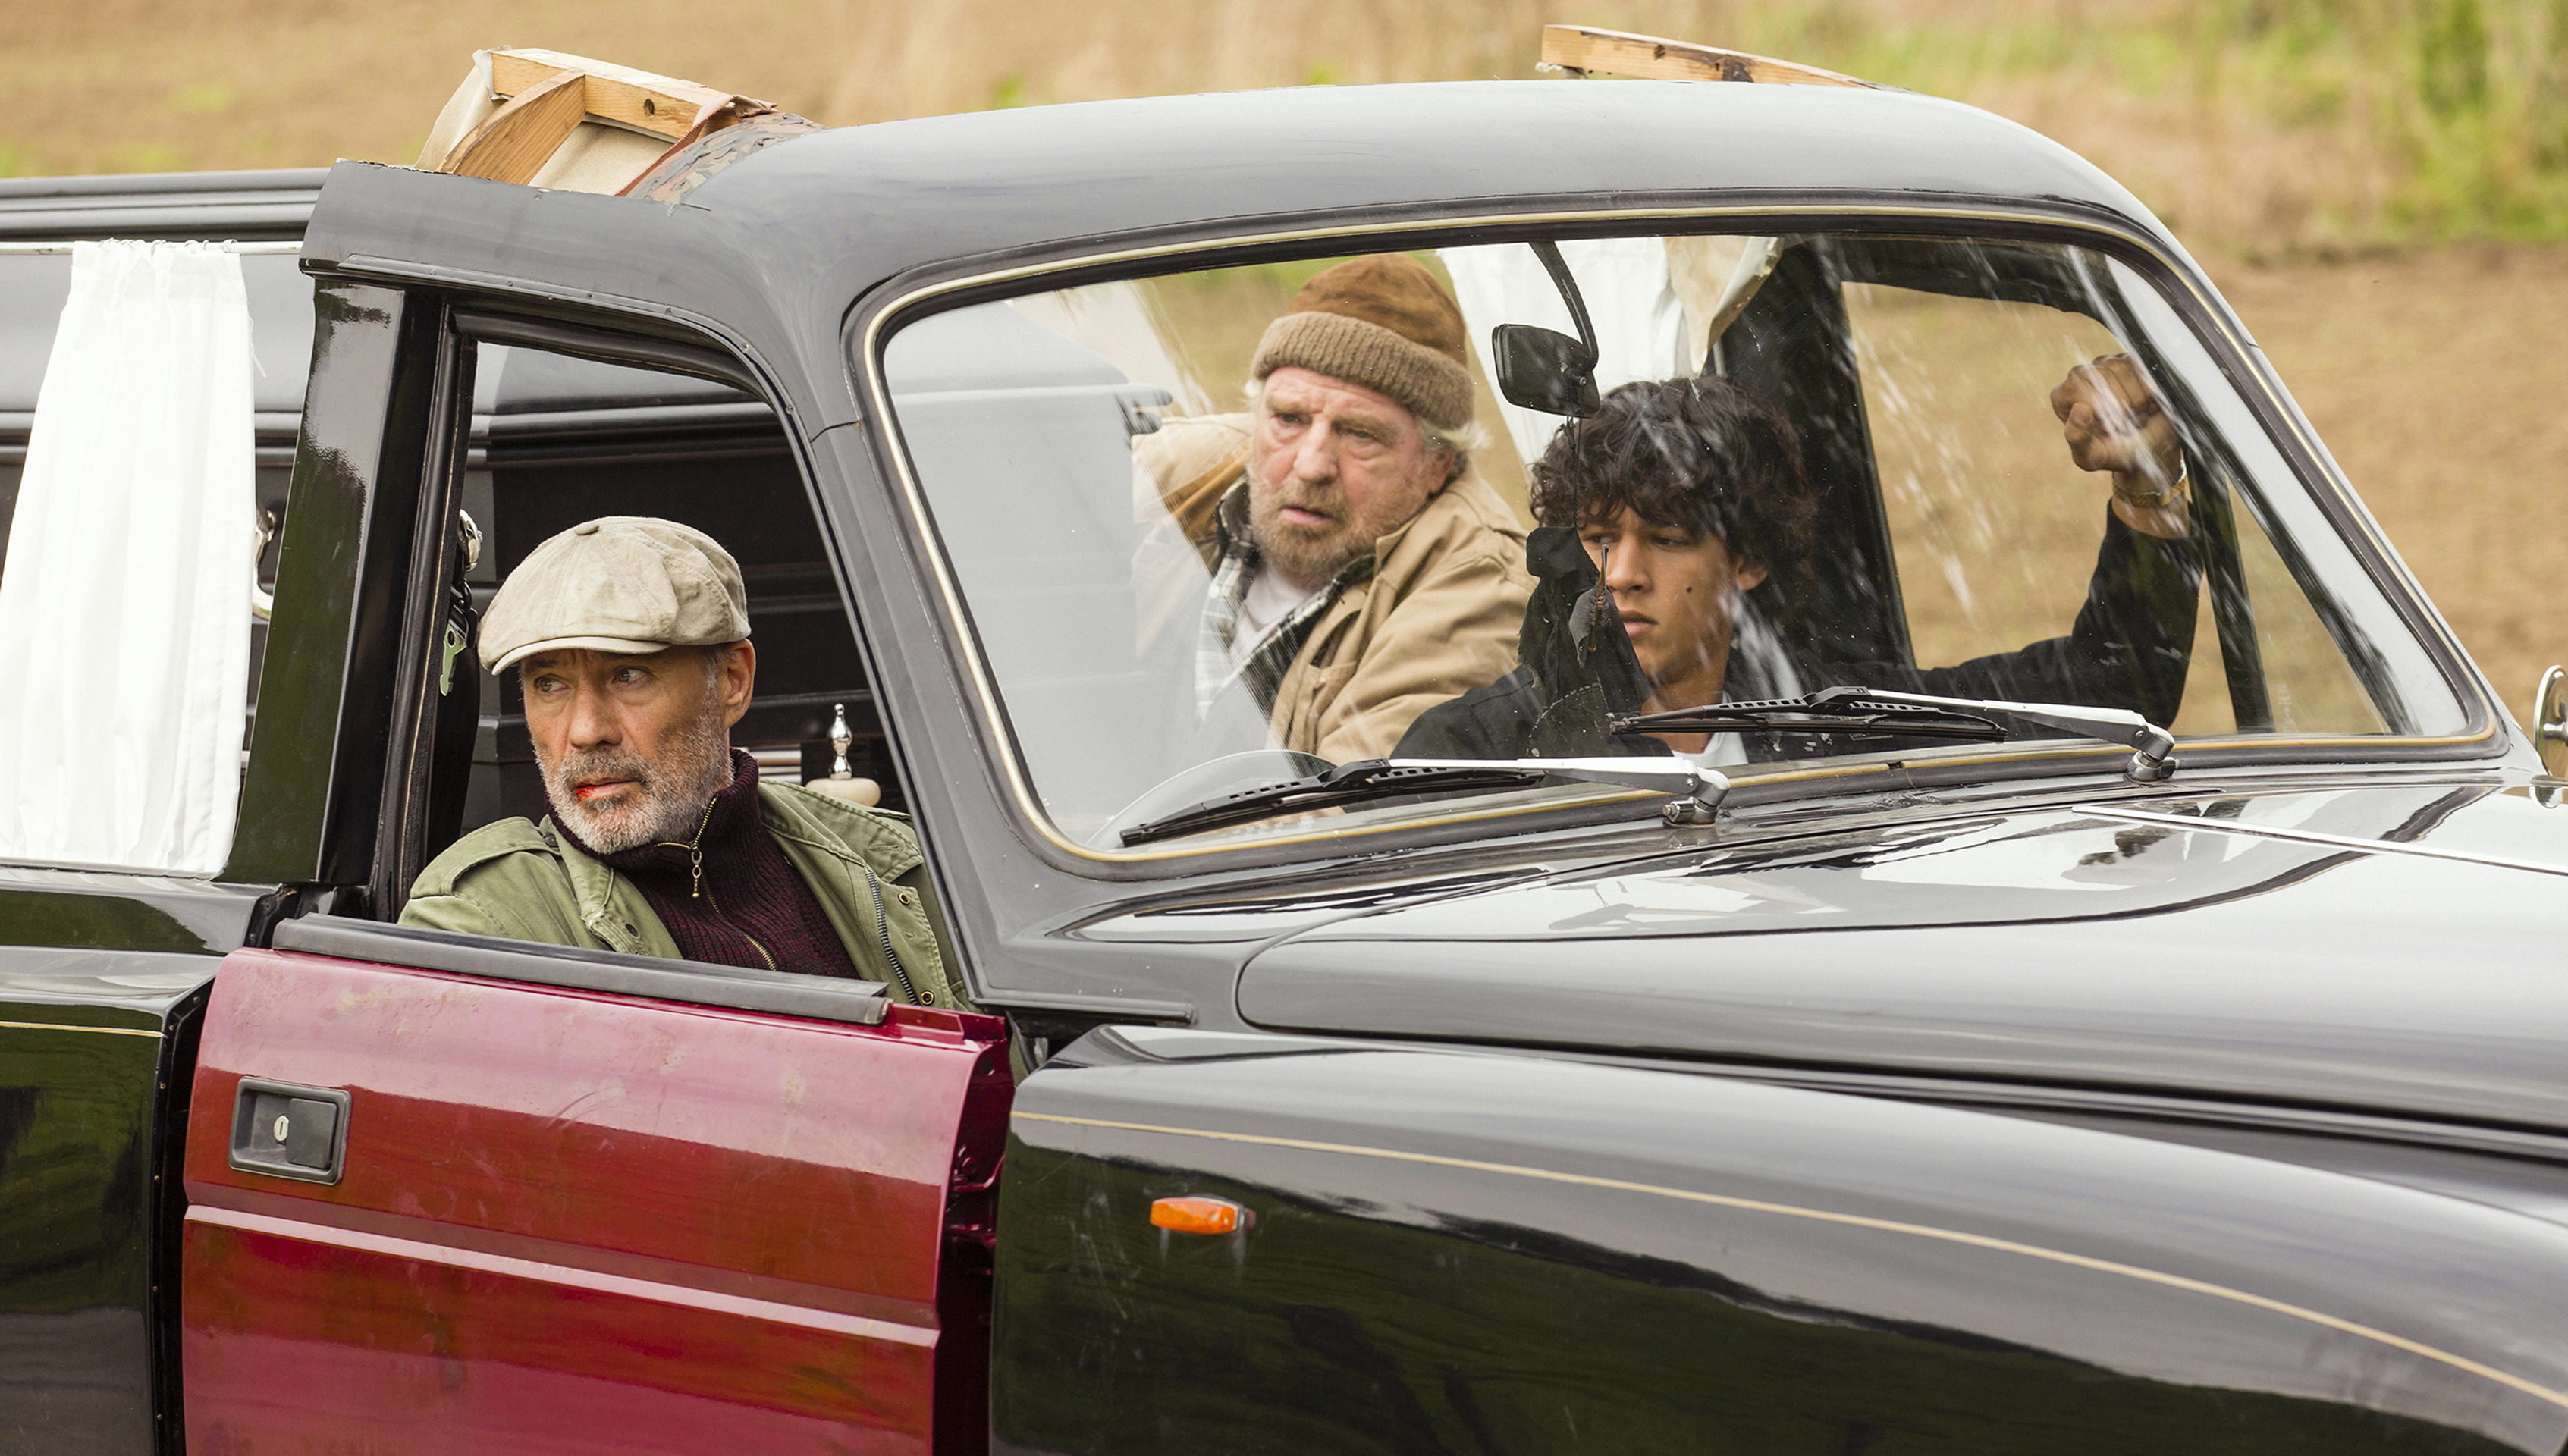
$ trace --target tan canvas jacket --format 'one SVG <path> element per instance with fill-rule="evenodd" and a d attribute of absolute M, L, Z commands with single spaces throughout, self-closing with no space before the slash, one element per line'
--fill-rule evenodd
<path fill-rule="evenodd" d="M 1277 743 L 1339 762 L 1387 755 L 1421 712 L 1496 680 L 1515 667 L 1517 634 L 1533 582 L 1524 564 L 1525 531 L 1510 508 L 1474 471 L 1464 471 L 1409 522 L 1378 539 L 1371 578 L 1348 586 L 1318 620 L 1281 682 L 1270 720 Z M 1221 549 L 1214 515 L 1222 497 L 1244 480 L 1249 415 L 1170 419 L 1160 431 L 1136 439 L 1135 457 L 1189 541 L 1210 565 Z"/>

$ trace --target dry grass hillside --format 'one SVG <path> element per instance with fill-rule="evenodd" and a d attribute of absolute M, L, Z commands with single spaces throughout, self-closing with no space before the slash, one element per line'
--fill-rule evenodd
<path fill-rule="evenodd" d="M 16 103 L 0 138 L 0 174 L 307 164 L 342 156 L 408 160 L 475 46 L 541 44 L 742 89 L 833 125 L 1051 101 L 1285 85 L 1529 76 L 1542 22 L 1573 20 L 1783 55 L 1991 108 L 2068 142 L 2131 184 L 2192 237 L 2263 255 L 2461 236 L 2551 236 L 2568 232 L 2568 11 L 2548 0 L 1231 0 L 1028 4 L 1021 0 L 771 0 L 723 6 L 671 0 L 28 0 L 12 9 L 0 80 Z"/>
<path fill-rule="evenodd" d="M 0 132 L 0 174 L 303 165 L 343 156 L 408 160 L 477 46 L 531 45 L 590 54 L 746 91 L 830 124 L 1103 97 L 1264 86 L 1530 75 L 1540 24 L 1571 19 L 1775 53 L 1982 105 L 2063 140 L 2131 185 L 2203 253 L 2394 537 L 2511 702 L 2568 642 L 2541 594 L 2568 562 L 2568 527 L 2554 514 L 2568 371 L 2552 344 L 2568 323 L 2568 6 L 2545 0 L 1208 0 L 1189 5 L 996 0 L 792 0 L 710 7 L 697 0 L 30 0 L 11 11 L 0 84 L 15 104 Z"/>
<path fill-rule="evenodd" d="M 2568 336 L 2568 248 L 2518 245 L 2457 247 L 2324 265 L 2257 267 L 2213 261 L 2211 269 L 2408 563 L 2520 720 L 2542 667 L 2568 658 L 2568 623 L 2546 594 L 2568 578 L 2568 364 L 2556 342 Z"/>

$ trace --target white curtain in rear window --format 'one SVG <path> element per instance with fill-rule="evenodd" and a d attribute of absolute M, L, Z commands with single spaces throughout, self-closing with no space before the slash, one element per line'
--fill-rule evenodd
<path fill-rule="evenodd" d="M 0 582 L 0 862 L 95 865 L 206 876 L 220 869 L 231 841 L 237 808 L 250 638 L 254 454 L 249 317 L 238 257 L 216 244 L 110 242 L 76 244 L 72 284 L 41 390 Z"/>

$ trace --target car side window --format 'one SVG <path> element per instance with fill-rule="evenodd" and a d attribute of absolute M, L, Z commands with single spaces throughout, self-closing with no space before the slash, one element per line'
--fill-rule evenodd
<path fill-rule="evenodd" d="M 225 388 L 212 437 L 234 440 L 251 458 L 198 450 L 194 437 L 166 426 L 184 407 L 155 410 L 165 436 L 160 455 L 178 467 L 145 488 L 132 512 L 97 501 L 75 485 L 70 510 L 21 509 L 48 377 L 70 378 L 57 350 L 74 284 L 74 257 L 65 249 L 0 255 L 0 579 L 7 579 L 9 542 L 20 535 L 25 561 L 41 555 L 62 580 L 12 605 L 20 627 L 71 646 L 74 661 L 121 663 L 113 679 L 79 665 L 66 682 L 29 694 L 22 702 L 67 701 L 91 727 L 113 723 L 126 747 L 75 728 L 69 782 L 12 785 L 24 821 L 0 841 L 0 859 L 206 874 L 222 865 L 248 723 L 254 719 L 313 322 L 311 282 L 273 245 L 223 261 L 237 270 L 239 293 L 205 301 L 217 314 L 245 308 L 249 348 L 244 399 Z M 225 481 L 226 506 L 203 525 L 256 541 L 247 571 L 154 621 L 148 605 L 117 587 L 89 606 L 71 606 L 77 587 L 132 570 L 143 583 L 173 581 L 161 562 L 140 567 L 145 555 L 188 555 L 198 538 L 155 537 L 151 527 L 193 519 L 198 473 Z M 152 324 L 131 312 L 142 300 L 120 291 L 115 309 L 100 308 L 101 285 L 96 284 L 75 343 L 94 387 L 56 393 L 56 469 L 103 468 L 66 464 L 98 441 L 84 420 L 127 418 L 133 391 L 184 387 L 196 356 L 169 348 L 175 378 L 152 384 L 120 370 L 104 351 L 119 332 Z M 245 661 L 234 638 L 216 655 L 175 624 L 208 622 L 216 595 L 223 615 L 238 611 L 246 636 Z M 219 658 L 242 661 L 241 676 L 216 684 L 188 670 Z M 65 756 L 38 744 L 17 757 L 21 769 Z M 183 758 L 195 764 L 173 788 L 167 765 Z M 234 692 L 240 704 L 238 740 L 226 728 Z M 172 327 L 211 320 L 201 312 L 160 321 Z M 244 404 L 252 412 L 245 439 L 232 433 Z M 193 728 L 174 742 L 168 725 L 182 720 Z M 87 646 L 97 634 L 115 637 L 112 649 Z M 175 698 L 191 705 L 173 720 L 166 707 Z"/>
<path fill-rule="evenodd" d="M 640 367 L 487 338 L 472 342 L 470 397 L 454 379 L 450 465 L 428 511 L 468 570 L 413 573 L 414 705 L 395 709 L 412 793 L 388 806 L 373 868 L 378 905 L 409 928 L 738 969 L 752 979 L 782 975 L 878 984 L 897 1003 L 970 1009 L 861 652 L 797 458 L 773 407 L 727 382 L 728 361 L 700 354 L 701 374 Z"/>
<path fill-rule="evenodd" d="M 1914 660 L 1920 668 L 1947 668 L 2064 634 L 2086 600 L 2105 508 L 2094 480 L 2071 459 L 2054 397 L 2074 371 L 2107 361 L 2146 375 L 2114 332 L 2092 316 L 2043 303 L 1848 281 L 1843 297 Z M 2387 726 L 2352 665 L 2252 512 L 2237 508 L 2224 515 L 2236 564 L 2231 578 L 2209 582 L 2211 599 L 2196 617 L 2192 661 L 2173 730 L 2188 737 L 2251 730 L 2381 733 Z M 2227 461 L 2196 447 L 2185 466 L 2194 499 L 2234 490 Z M 2224 641 L 2222 608 L 2236 613 Z"/>
<path fill-rule="evenodd" d="M 474 439 L 461 498 L 484 536 L 469 578 L 478 616 L 516 566 L 544 539 L 586 520 L 613 515 L 660 517 L 700 529 L 732 553 L 742 567 L 757 662 L 756 696 L 730 742 L 756 756 L 763 778 L 796 784 L 833 771 L 832 725 L 845 724 L 848 772 L 881 785 L 881 807 L 905 812 L 907 804 L 805 490 L 773 410 L 728 386 L 685 375 L 601 363 L 522 346 L 477 344 Z M 481 676 L 481 705 L 468 782 L 454 825 L 460 833 L 507 817 L 541 818 L 546 812 L 543 784 L 527 734 L 521 686 L 512 672 Z"/>

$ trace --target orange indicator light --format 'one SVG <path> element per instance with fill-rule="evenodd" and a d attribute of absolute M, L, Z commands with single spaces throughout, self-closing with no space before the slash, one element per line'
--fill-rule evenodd
<path fill-rule="evenodd" d="M 1155 1227 L 1180 1233 L 1199 1235 L 1219 1235 L 1233 1233 L 1245 1227 L 1249 1220 L 1247 1209 L 1222 1199 L 1191 1197 L 1159 1198 L 1150 1207 L 1150 1222 Z"/>

